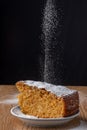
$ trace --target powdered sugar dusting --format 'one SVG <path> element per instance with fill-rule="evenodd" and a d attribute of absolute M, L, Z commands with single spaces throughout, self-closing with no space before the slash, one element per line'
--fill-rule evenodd
<path fill-rule="evenodd" d="M 5 104 L 17 104 L 18 103 L 18 99 L 8 99 L 0 101 L 0 104 L 4 103 Z"/>
<path fill-rule="evenodd" d="M 22 81 L 25 82 L 23 83 L 33 87 L 35 86 L 39 88 L 44 88 L 48 91 L 49 91 L 54 94 L 61 97 L 62 96 L 69 95 L 75 92 L 77 90 L 72 90 L 67 88 L 67 87 L 59 85 L 55 85 L 44 82 L 36 81 L 31 80 Z"/>
<path fill-rule="evenodd" d="M 51 0 L 47 0 L 45 6 L 44 10 L 43 11 L 42 31 L 42 42 L 43 46 L 41 45 L 43 50 L 44 58 L 44 61 L 42 57 L 41 61 L 42 59 L 43 61 L 41 62 L 43 67 L 44 64 L 43 71 L 43 81 L 54 84 L 62 84 L 63 82 L 63 67 L 64 69 L 63 61 L 63 57 L 64 53 L 63 55 L 64 46 L 63 39 L 64 17 L 64 4 L 62 0 L 60 1 Z"/>

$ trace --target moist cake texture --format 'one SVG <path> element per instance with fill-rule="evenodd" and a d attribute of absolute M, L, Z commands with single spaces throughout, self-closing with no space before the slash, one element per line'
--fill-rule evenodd
<path fill-rule="evenodd" d="M 69 89 L 67 87 L 59 85 L 55 85 L 44 82 L 36 81 L 27 80 L 25 81 L 18 81 L 16 84 L 16 86 L 20 93 L 18 96 L 18 103 L 22 112 L 29 115 L 36 116 L 39 118 L 53 118 L 66 117 L 74 114 L 78 112 L 79 110 L 79 98 L 78 91 Z"/>

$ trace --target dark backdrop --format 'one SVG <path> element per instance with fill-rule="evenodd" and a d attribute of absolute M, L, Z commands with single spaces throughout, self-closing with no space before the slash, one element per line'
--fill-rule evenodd
<path fill-rule="evenodd" d="M 42 11 L 41 11 L 43 4 L 41 6 L 41 4 L 40 0 L 38 0 L 38 2 L 34 0 L 29 1 L 29 0 L 5 0 L 1 2 L 0 3 L 0 14 L 1 20 L 0 29 L 1 33 L 0 44 L 0 83 L 3 84 L 15 83 L 18 80 L 25 79 L 29 79 L 38 80 L 39 76 L 39 64 L 40 42 L 41 26 L 40 28 L 41 22 L 41 16 Z"/>
<path fill-rule="evenodd" d="M 66 67 L 65 74 L 65 82 L 69 84 L 80 85 L 87 85 L 87 1 L 85 0 L 67 0 L 67 2 L 65 4 L 65 41 L 65 52 L 64 50 L 65 57 L 64 59 Z"/>
<path fill-rule="evenodd" d="M 26 79 L 41 80 L 40 67 L 41 69 L 40 59 L 41 49 L 40 47 L 41 41 L 40 37 L 42 32 L 41 30 L 42 16 L 42 11 L 44 7 L 44 3 L 47 1 L 41 0 L 37 0 L 39 1 L 34 0 L 28 1 L 30 0 L 2 0 L 4 1 L 0 1 L 0 29 L 1 33 L 0 40 L 0 84 L 13 84 L 17 81 L 19 80 Z M 66 0 L 64 9 L 65 9 L 65 20 L 64 18 L 65 26 L 64 31 L 65 31 L 63 39 L 64 41 L 64 79 L 63 83 L 65 84 L 72 85 L 87 85 L 87 1 L 85 0 Z"/>

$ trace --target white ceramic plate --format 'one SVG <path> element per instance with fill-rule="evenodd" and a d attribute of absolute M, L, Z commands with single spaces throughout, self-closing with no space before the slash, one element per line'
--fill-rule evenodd
<path fill-rule="evenodd" d="M 40 118 L 33 116 L 26 115 L 22 113 L 19 106 L 16 106 L 11 109 L 11 114 L 17 117 L 26 122 L 30 125 L 32 126 L 45 127 L 51 127 L 61 125 L 66 123 L 70 121 L 74 118 L 78 116 L 79 115 L 79 111 L 77 114 L 67 117 L 59 118 Z"/>

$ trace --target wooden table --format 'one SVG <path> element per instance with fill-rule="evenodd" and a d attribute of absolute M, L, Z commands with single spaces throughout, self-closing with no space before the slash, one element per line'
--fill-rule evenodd
<path fill-rule="evenodd" d="M 18 91 L 14 85 L 0 85 L 0 130 L 79 130 L 77 129 L 82 130 L 87 130 L 87 86 L 69 86 L 69 88 L 78 90 L 79 91 L 80 103 L 80 116 L 76 118 L 67 124 L 60 126 L 58 126 L 54 128 L 39 128 L 35 127 L 37 128 L 28 125 L 22 121 L 12 115 L 11 116 L 10 110 L 12 107 L 17 105 L 17 99 Z"/>

